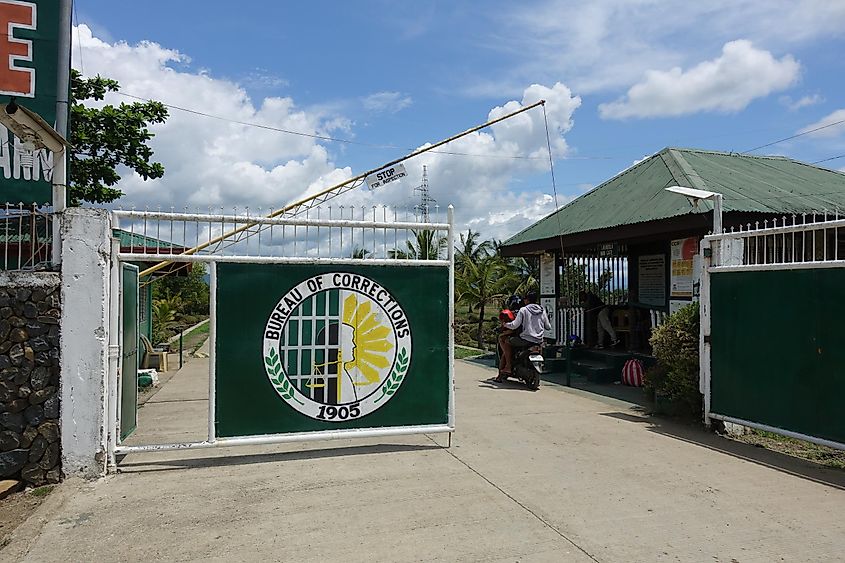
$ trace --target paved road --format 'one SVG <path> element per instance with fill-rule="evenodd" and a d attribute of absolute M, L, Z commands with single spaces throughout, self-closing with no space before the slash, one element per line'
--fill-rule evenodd
<path fill-rule="evenodd" d="M 446 436 L 418 437 L 128 456 L 121 464 L 121 473 L 94 483 L 63 486 L 39 516 L 47 522 L 37 535 L 35 524 L 28 525 L 0 555 L 0 559 L 42 562 L 111 560 L 222 561 L 644 561 L 834 561 L 845 555 L 845 474 L 711 435 L 694 428 L 645 418 L 632 405 L 547 383 L 537 394 L 517 387 L 496 387 L 484 382 L 493 370 L 458 361 L 457 373 L 458 429 L 451 449 L 441 448 Z M 204 361 L 194 361 L 144 406 L 136 440 L 203 437 L 206 406 Z"/>

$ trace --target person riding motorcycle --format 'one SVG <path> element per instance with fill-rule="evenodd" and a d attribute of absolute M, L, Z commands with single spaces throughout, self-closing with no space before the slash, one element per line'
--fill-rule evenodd
<path fill-rule="evenodd" d="M 502 361 L 496 381 L 502 382 L 512 374 L 513 349 L 536 346 L 541 344 L 545 330 L 549 330 L 551 326 L 544 309 L 536 303 L 536 294 L 532 292 L 525 296 L 525 305 L 519 309 L 515 319 L 510 322 L 502 322 L 503 333 L 499 336 L 499 343 L 503 352 Z M 522 331 L 518 336 L 514 336 L 512 332 L 521 327 Z"/>

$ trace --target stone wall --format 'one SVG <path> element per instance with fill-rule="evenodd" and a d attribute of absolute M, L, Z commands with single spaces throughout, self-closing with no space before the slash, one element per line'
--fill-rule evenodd
<path fill-rule="evenodd" d="M 58 274 L 46 272 L 0 272 L 0 479 L 9 478 L 21 479 L 32 486 L 58 482 L 61 478 L 60 401 L 59 377 L 60 371 L 60 278 Z"/>

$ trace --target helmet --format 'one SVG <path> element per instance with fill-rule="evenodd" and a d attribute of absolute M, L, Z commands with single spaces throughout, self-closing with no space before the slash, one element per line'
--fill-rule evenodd
<path fill-rule="evenodd" d="M 500 312 L 499 317 L 500 322 L 511 322 L 515 320 L 515 314 L 509 309 L 505 309 Z"/>
<path fill-rule="evenodd" d="M 506 305 L 507 303 L 507 308 L 511 310 L 515 310 L 519 309 L 522 305 L 522 299 L 517 295 L 511 295 L 507 300 Z"/>

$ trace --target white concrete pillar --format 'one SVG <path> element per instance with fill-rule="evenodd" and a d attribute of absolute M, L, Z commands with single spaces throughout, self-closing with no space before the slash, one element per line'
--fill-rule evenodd
<path fill-rule="evenodd" d="M 70 208 L 63 212 L 61 235 L 62 241 L 62 253 L 61 379 L 61 407 L 60 411 L 63 473 L 67 476 L 96 477 L 105 474 L 107 424 L 106 411 L 108 360 L 108 346 L 111 232 L 108 211 L 97 209 Z"/>

